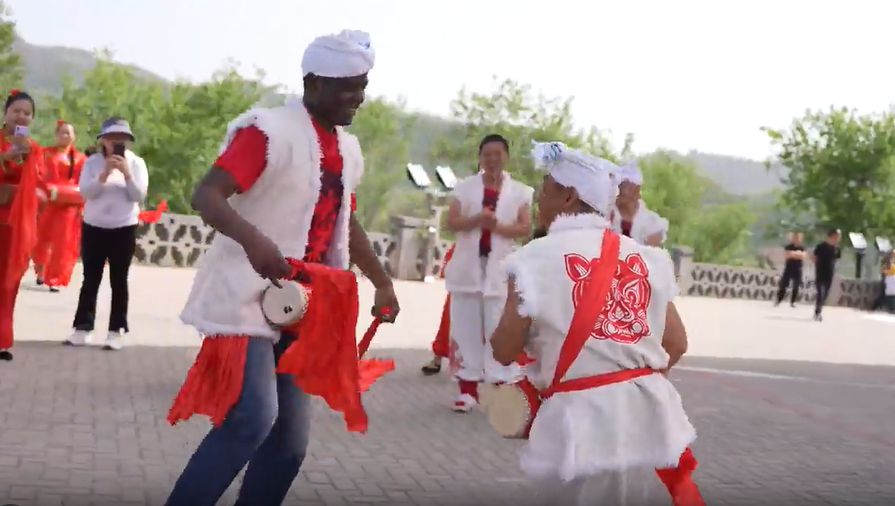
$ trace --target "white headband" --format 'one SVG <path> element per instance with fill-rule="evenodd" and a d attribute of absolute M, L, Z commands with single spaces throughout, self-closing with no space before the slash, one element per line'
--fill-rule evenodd
<path fill-rule="evenodd" d="M 310 44 L 304 53 L 301 66 L 303 75 L 313 74 L 321 77 L 336 78 L 354 77 L 366 74 L 372 69 L 375 59 L 375 52 L 372 47 L 369 34 L 360 31 L 344 30 L 338 34 L 319 37 Z"/>
<path fill-rule="evenodd" d="M 643 182 L 643 175 L 636 161 L 633 161 L 620 168 L 620 174 L 621 182 L 630 182 L 638 186 L 642 186 Z"/>
<path fill-rule="evenodd" d="M 619 168 L 610 161 L 567 148 L 564 144 L 557 142 L 542 143 L 534 142 L 532 153 L 537 168 L 547 171 L 556 182 L 563 186 L 575 188 L 581 200 L 589 205 L 595 210 L 606 216 L 614 203 L 618 192 L 619 179 L 618 174 Z"/>

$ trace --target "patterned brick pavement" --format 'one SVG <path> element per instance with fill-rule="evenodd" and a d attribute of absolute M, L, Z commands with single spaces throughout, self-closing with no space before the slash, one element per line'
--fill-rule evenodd
<path fill-rule="evenodd" d="M 702 464 L 696 475 L 710 505 L 895 504 L 895 319 L 831 307 L 822 325 L 810 321 L 811 307 L 773 309 L 768 303 L 683 297 L 678 303 L 690 333 L 690 354 L 674 376 L 700 437 L 694 449 Z M 73 313 L 80 279 L 62 293 L 50 294 L 26 280 L 16 311 L 16 361 L 0 364 L 0 505 L 160 505 L 190 454 L 208 429 L 201 419 L 172 428 L 163 417 L 195 353 L 198 338 L 176 320 L 193 276 L 188 269 L 155 269 L 136 266 L 131 272 L 131 342 L 137 345 L 118 353 L 60 347 Z M 347 434 L 341 419 L 317 405 L 309 456 L 286 504 L 525 504 L 532 493 L 517 471 L 515 452 L 520 443 L 494 437 L 481 414 L 457 415 L 447 409 L 455 391 L 445 376 L 424 378 L 419 374 L 445 295 L 440 284 L 397 283 L 404 311 L 397 325 L 382 328 L 370 353 L 397 358 L 398 370 L 378 383 L 365 398 L 372 423 L 366 436 Z M 100 294 L 98 327 L 105 325 L 109 294 L 105 285 Z M 371 289 L 361 283 L 361 307 L 371 304 Z M 233 504 L 236 489 L 231 489 L 222 504 Z"/>
<path fill-rule="evenodd" d="M 772 361 L 692 359 L 674 376 L 700 435 L 695 451 L 702 464 L 697 476 L 709 504 L 751 505 L 758 504 L 895 504 L 895 423 L 895 368 Z M 16 361 L 0 366 L 0 505 L 160 505 L 190 453 L 208 428 L 199 420 L 171 429 L 163 418 L 191 358 L 181 347 L 133 347 L 115 355 L 98 349 L 70 349 L 54 343 L 29 342 L 19 346 Z M 531 493 L 516 470 L 516 442 L 499 439 L 490 432 L 481 414 L 457 415 L 446 409 L 454 391 L 445 376 L 422 378 L 417 368 L 428 356 L 422 351 L 378 350 L 375 355 L 396 357 L 399 370 L 376 385 L 365 398 L 372 424 L 367 436 L 346 434 L 341 420 L 317 405 L 309 456 L 286 504 L 524 504 Z M 233 503 L 235 490 L 231 489 L 223 504 Z"/>

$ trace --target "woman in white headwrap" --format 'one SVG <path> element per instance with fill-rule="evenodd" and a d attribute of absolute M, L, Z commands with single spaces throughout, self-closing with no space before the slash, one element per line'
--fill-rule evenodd
<path fill-rule="evenodd" d="M 667 237 L 668 221 L 647 207 L 641 196 L 641 187 L 643 183 L 643 175 L 636 163 L 632 162 L 620 169 L 621 182 L 619 186 L 619 192 L 613 209 L 610 215 L 610 220 L 615 231 L 629 237 L 642 244 L 653 246 L 661 246 Z"/>
<path fill-rule="evenodd" d="M 695 461 L 687 448 L 696 437 L 675 387 L 665 376 L 687 349 L 686 331 L 672 301 L 677 291 L 671 258 L 665 250 L 646 246 L 612 232 L 606 217 L 614 202 L 618 185 L 613 164 L 555 143 L 537 144 L 533 156 L 546 170 L 538 202 L 538 227 L 547 231 L 543 237 L 532 241 L 505 259 L 508 297 L 499 325 L 490 339 L 496 360 L 509 365 L 523 350 L 535 361 L 525 370 L 542 403 L 531 423 L 528 442 L 522 450 L 520 464 L 526 475 L 539 483 L 535 489 L 545 505 L 653 505 L 664 481 L 676 505 L 699 506 L 702 500 L 690 477 Z"/>
<path fill-rule="evenodd" d="M 460 393 L 452 408 L 459 412 L 468 412 L 478 404 L 478 383 L 511 383 L 521 378 L 521 367 L 517 364 L 502 366 L 493 359 L 487 338 L 493 331 L 505 303 L 506 289 L 500 266 L 505 257 L 513 250 L 515 240 L 530 235 L 530 209 L 534 189 L 512 179 L 504 169 L 509 157 L 509 144 L 501 135 L 489 135 L 482 140 L 479 147 L 479 172 L 456 185 L 449 208 L 447 228 L 458 235 L 452 260 L 445 268 L 446 286 L 451 298 L 450 315 L 451 354 L 454 377 L 458 380 Z"/>

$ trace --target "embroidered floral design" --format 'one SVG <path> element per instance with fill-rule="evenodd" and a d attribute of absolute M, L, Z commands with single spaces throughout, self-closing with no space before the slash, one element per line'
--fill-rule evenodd
<path fill-rule="evenodd" d="M 646 264 L 639 254 L 631 254 L 617 264 L 616 274 L 612 282 L 610 290 L 591 337 L 602 340 L 608 339 L 623 344 L 635 344 L 650 332 L 647 316 L 647 310 L 651 297 L 651 289 L 648 279 L 649 272 Z M 590 273 L 590 261 L 578 254 L 569 254 L 565 256 L 566 273 L 574 284 L 572 292 L 573 306 L 577 308 L 588 284 L 587 278 Z"/>

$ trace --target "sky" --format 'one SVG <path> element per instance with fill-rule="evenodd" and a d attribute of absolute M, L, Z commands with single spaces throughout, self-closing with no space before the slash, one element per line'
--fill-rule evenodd
<path fill-rule="evenodd" d="M 268 84 L 282 84 L 291 92 L 300 91 L 300 63 L 303 50 L 314 37 L 348 28 L 370 32 L 378 56 L 368 91 L 373 95 L 404 99 L 410 109 L 445 115 L 461 87 L 486 93 L 495 87 L 495 78 L 517 80 L 550 97 L 574 97 L 573 110 L 576 126 L 598 128 L 609 134 L 620 148 L 625 132 L 634 133 L 636 152 L 663 148 L 700 151 L 763 159 L 773 153 L 762 126 L 785 127 L 808 109 L 848 106 L 866 112 L 887 110 L 895 101 L 895 69 L 891 34 L 895 2 L 881 1 L 723 0 L 617 0 L 438 0 L 240 0 L 6 0 L 21 37 L 33 44 L 112 50 L 117 61 L 136 64 L 167 78 L 206 79 L 229 60 L 237 61 L 246 75 L 263 68 Z"/>

